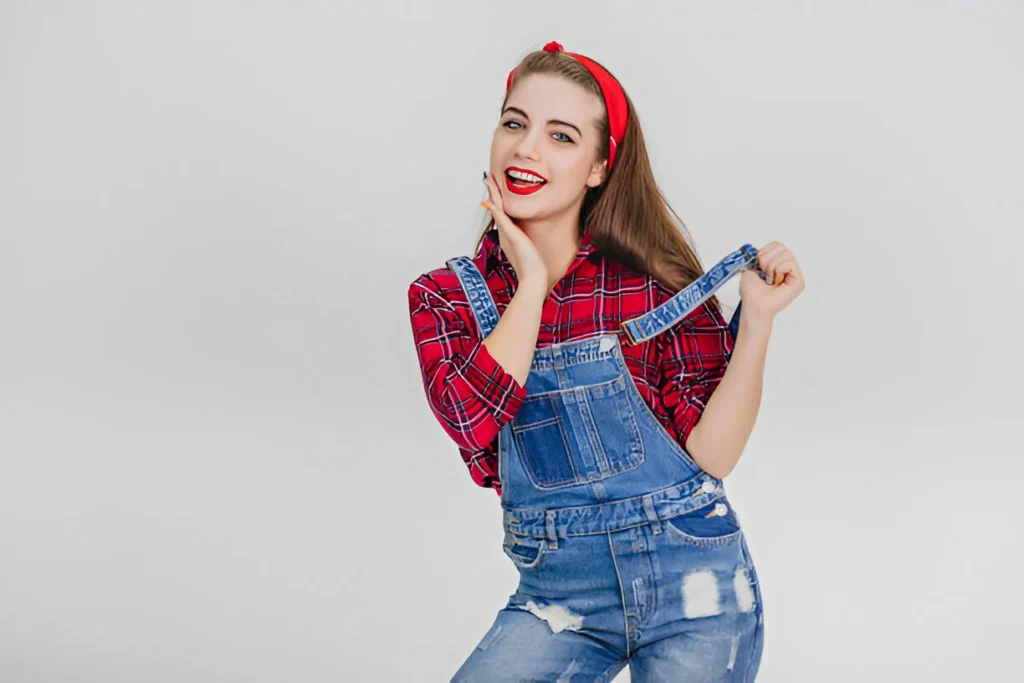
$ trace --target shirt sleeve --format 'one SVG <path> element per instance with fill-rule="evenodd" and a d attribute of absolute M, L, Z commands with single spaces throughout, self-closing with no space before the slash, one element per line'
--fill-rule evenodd
<path fill-rule="evenodd" d="M 659 388 L 665 408 L 677 433 L 676 438 L 684 448 L 688 437 L 700 418 L 710 397 L 724 375 L 734 343 L 727 323 L 721 313 L 706 302 L 682 321 L 661 335 L 661 379 Z"/>
<path fill-rule="evenodd" d="M 505 424 L 512 420 L 526 397 L 526 389 L 495 360 L 469 325 L 448 300 L 441 296 L 435 283 L 430 277 L 421 277 L 409 286 L 408 297 L 412 330 L 427 399 L 432 411 L 444 430 L 461 449 L 473 452 L 487 449 Z"/>

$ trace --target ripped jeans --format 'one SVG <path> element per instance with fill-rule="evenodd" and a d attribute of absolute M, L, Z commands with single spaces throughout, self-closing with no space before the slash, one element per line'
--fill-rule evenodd
<path fill-rule="evenodd" d="M 489 683 L 611 681 L 628 663 L 632 683 L 661 681 L 754 682 L 763 648 L 763 616 L 759 586 L 744 535 L 718 481 L 705 474 L 683 484 L 650 494 L 654 510 L 678 510 L 682 501 L 696 501 L 682 514 L 613 531 L 557 537 L 553 549 L 549 540 L 506 530 L 504 549 L 520 571 L 519 587 L 451 681 Z M 573 529 L 582 532 L 607 519 L 629 520 L 626 500 L 610 504 L 558 511 Z"/>

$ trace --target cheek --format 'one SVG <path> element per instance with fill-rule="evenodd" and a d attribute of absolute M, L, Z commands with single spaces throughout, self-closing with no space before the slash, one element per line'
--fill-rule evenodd
<path fill-rule="evenodd" d="M 501 159 L 501 145 L 497 135 L 497 133 L 492 139 L 489 154 L 489 165 L 491 170 L 493 170 L 496 163 L 499 163 Z"/>
<path fill-rule="evenodd" d="M 499 155 L 499 144 L 496 138 L 492 138 L 490 149 L 489 155 L 492 168 L 494 164 L 498 159 Z"/>
<path fill-rule="evenodd" d="M 578 191 L 582 191 L 586 189 L 586 183 L 589 176 L 591 166 L 589 162 L 574 160 L 573 162 L 558 166 L 553 171 L 560 187 L 559 192 L 563 192 L 575 195 Z"/>
<path fill-rule="evenodd" d="M 511 153 L 513 148 L 516 143 L 513 137 L 509 135 L 504 131 L 498 129 L 493 134 L 490 147 L 490 153 L 492 160 L 500 161 Z"/>

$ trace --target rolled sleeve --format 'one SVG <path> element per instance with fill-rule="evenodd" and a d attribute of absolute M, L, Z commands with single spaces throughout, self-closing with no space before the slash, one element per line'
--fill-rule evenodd
<path fill-rule="evenodd" d="M 661 336 L 661 379 L 659 387 L 663 403 L 675 429 L 677 442 L 685 448 L 686 441 L 703 413 L 710 397 L 724 376 L 732 349 L 733 341 L 726 320 L 706 301 L 689 316 Z"/>
<path fill-rule="evenodd" d="M 486 449 L 496 437 L 501 428 L 513 419 L 526 397 L 526 389 L 497 362 L 453 305 L 441 296 L 429 278 L 420 278 L 409 287 L 408 294 L 412 330 L 421 369 L 423 383 L 430 408 L 444 430 L 460 448 L 472 451 Z"/>

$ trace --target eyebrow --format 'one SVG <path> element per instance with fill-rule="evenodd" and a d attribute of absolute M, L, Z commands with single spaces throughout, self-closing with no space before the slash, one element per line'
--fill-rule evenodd
<path fill-rule="evenodd" d="M 582 137 L 582 133 L 578 127 L 570 123 L 555 119 L 551 119 L 546 123 L 553 124 L 557 124 L 566 126 L 572 128 Z M 508 106 L 502 113 L 502 115 L 510 111 L 515 112 L 519 114 L 529 121 L 529 116 L 522 110 L 516 107 Z"/>

